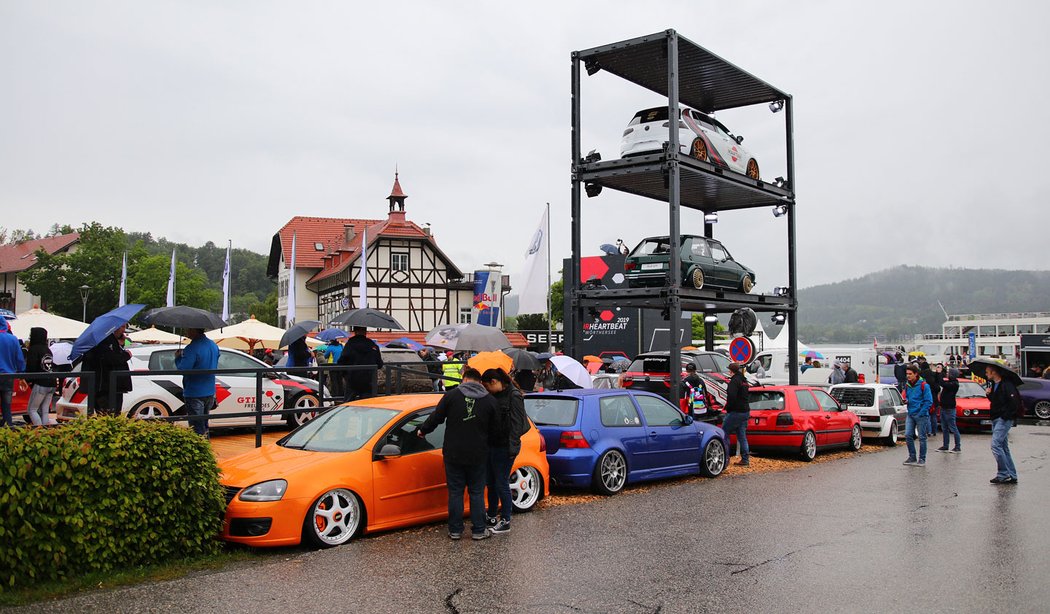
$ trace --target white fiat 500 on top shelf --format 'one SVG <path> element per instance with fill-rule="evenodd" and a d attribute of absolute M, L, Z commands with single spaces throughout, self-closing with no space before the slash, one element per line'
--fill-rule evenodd
<path fill-rule="evenodd" d="M 751 153 L 742 146 L 743 137 L 734 135 L 722 124 L 710 115 L 688 108 L 681 108 L 679 126 L 681 152 L 697 159 L 709 162 L 755 179 L 760 179 L 760 169 L 757 161 Z M 647 109 L 637 112 L 624 131 L 621 143 L 621 157 L 626 157 L 661 152 L 668 139 L 668 108 L 664 106 Z"/>
<path fill-rule="evenodd" d="M 223 414 L 250 412 L 255 410 L 256 382 L 254 371 L 268 366 L 264 363 L 240 351 L 220 347 L 218 369 L 245 369 L 244 373 L 216 375 L 216 407 L 210 411 L 210 427 L 255 425 L 255 417 L 223 418 Z M 302 412 L 283 415 L 264 415 L 261 420 L 266 424 L 286 421 L 291 426 L 301 425 L 316 415 L 316 409 L 319 405 L 319 383 L 314 380 L 281 373 L 271 373 L 263 375 L 262 386 L 263 394 L 262 411 L 302 408 Z M 127 417 L 145 419 L 186 414 L 181 375 L 152 374 L 132 377 L 132 391 L 125 394 L 121 413 Z M 174 356 L 177 345 L 155 345 L 128 348 L 132 355 L 128 368 L 133 371 L 159 371 L 176 370 Z M 74 371 L 65 381 L 61 399 L 55 404 L 59 417 L 86 414 L 86 392 L 79 390 L 78 372 Z"/>

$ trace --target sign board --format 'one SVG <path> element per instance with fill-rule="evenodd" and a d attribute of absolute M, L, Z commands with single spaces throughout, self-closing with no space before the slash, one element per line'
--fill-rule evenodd
<path fill-rule="evenodd" d="M 735 338 L 730 341 L 729 348 L 729 356 L 732 361 L 745 365 L 749 363 L 755 356 L 755 347 L 750 338 L 741 336 Z"/>
<path fill-rule="evenodd" d="M 548 331 L 544 330 L 518 330 L 524 336 L 531 349 L 538 351 L 545 351 L 552 344 L 558 347 L 564 347 L 564 331 L 552 331 L 550 334 L 550 341 L 548 341 Z"/>
<path fill-rule="evenodd" d="M 472 315 L 472 321 L 482 326 L 498 326 L 501 296 L 502 292 L 501 275 L 498 271 L 475 271 L 474 279 Z"/>
<path fill-rule="evenodd" d="M 976 347 L 976 336 L 974 332 L 970 332 L 968 335 L 968 349 L 969 357 L 971 360 L 975 358 L 977 354 Z"/>

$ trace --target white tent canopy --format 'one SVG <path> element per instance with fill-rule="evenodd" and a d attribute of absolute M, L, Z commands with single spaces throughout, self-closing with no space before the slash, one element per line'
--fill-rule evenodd
<path fill-rule="evenodd" d="M 132 341 L 142 343 L 180 343 L 187 344 L 189 340 L 179 336 L 179 335 L 160 330 L 155 327 L 150 328 L 127 334 L 127 337 Z"/>
<path fill-rule="evenodd" d="M 31 328 L 37 327 L 46 329 L 49 339 L 76 339 L 88 327 L 86 323 L 52 314 L 35 307 L 19 314 L 16 319 L 7 321 L 16 337 L 23 339 L 29 338 Z"/>
<path fill-rule="evenodd" d="M 259 321 L 254 316 L 240 323 L 206 332 L 206 336 L 216 342 L 218 346 L 245 351 L 262 348 L 271 349 L 277 349 L 285 330 Z M 314 347 L 324 344 L 321 342 L 307 337 L 307 345 Z"/>

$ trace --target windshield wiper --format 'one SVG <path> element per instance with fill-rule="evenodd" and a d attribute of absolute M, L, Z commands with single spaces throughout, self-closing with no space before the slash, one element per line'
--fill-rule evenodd
<path fill-rule="evenodd" d="M 295 449 L 300 450 L 304 449 L 304 445 L 283 444 L 283 448 L 284 447 L 291 449 Z"/>

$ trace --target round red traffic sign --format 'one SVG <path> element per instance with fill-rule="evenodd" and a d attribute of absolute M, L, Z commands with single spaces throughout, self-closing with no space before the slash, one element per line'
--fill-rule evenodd
<path fill-rule="evenodd" d="M 754 356 L 755 352 L 754 343 L 747 337 L 740 336 L 735 338 L 730 342 L 729 349 L 730 358 L 735 362 L 742 364 L 746 364 L 750 362 Z"/>

